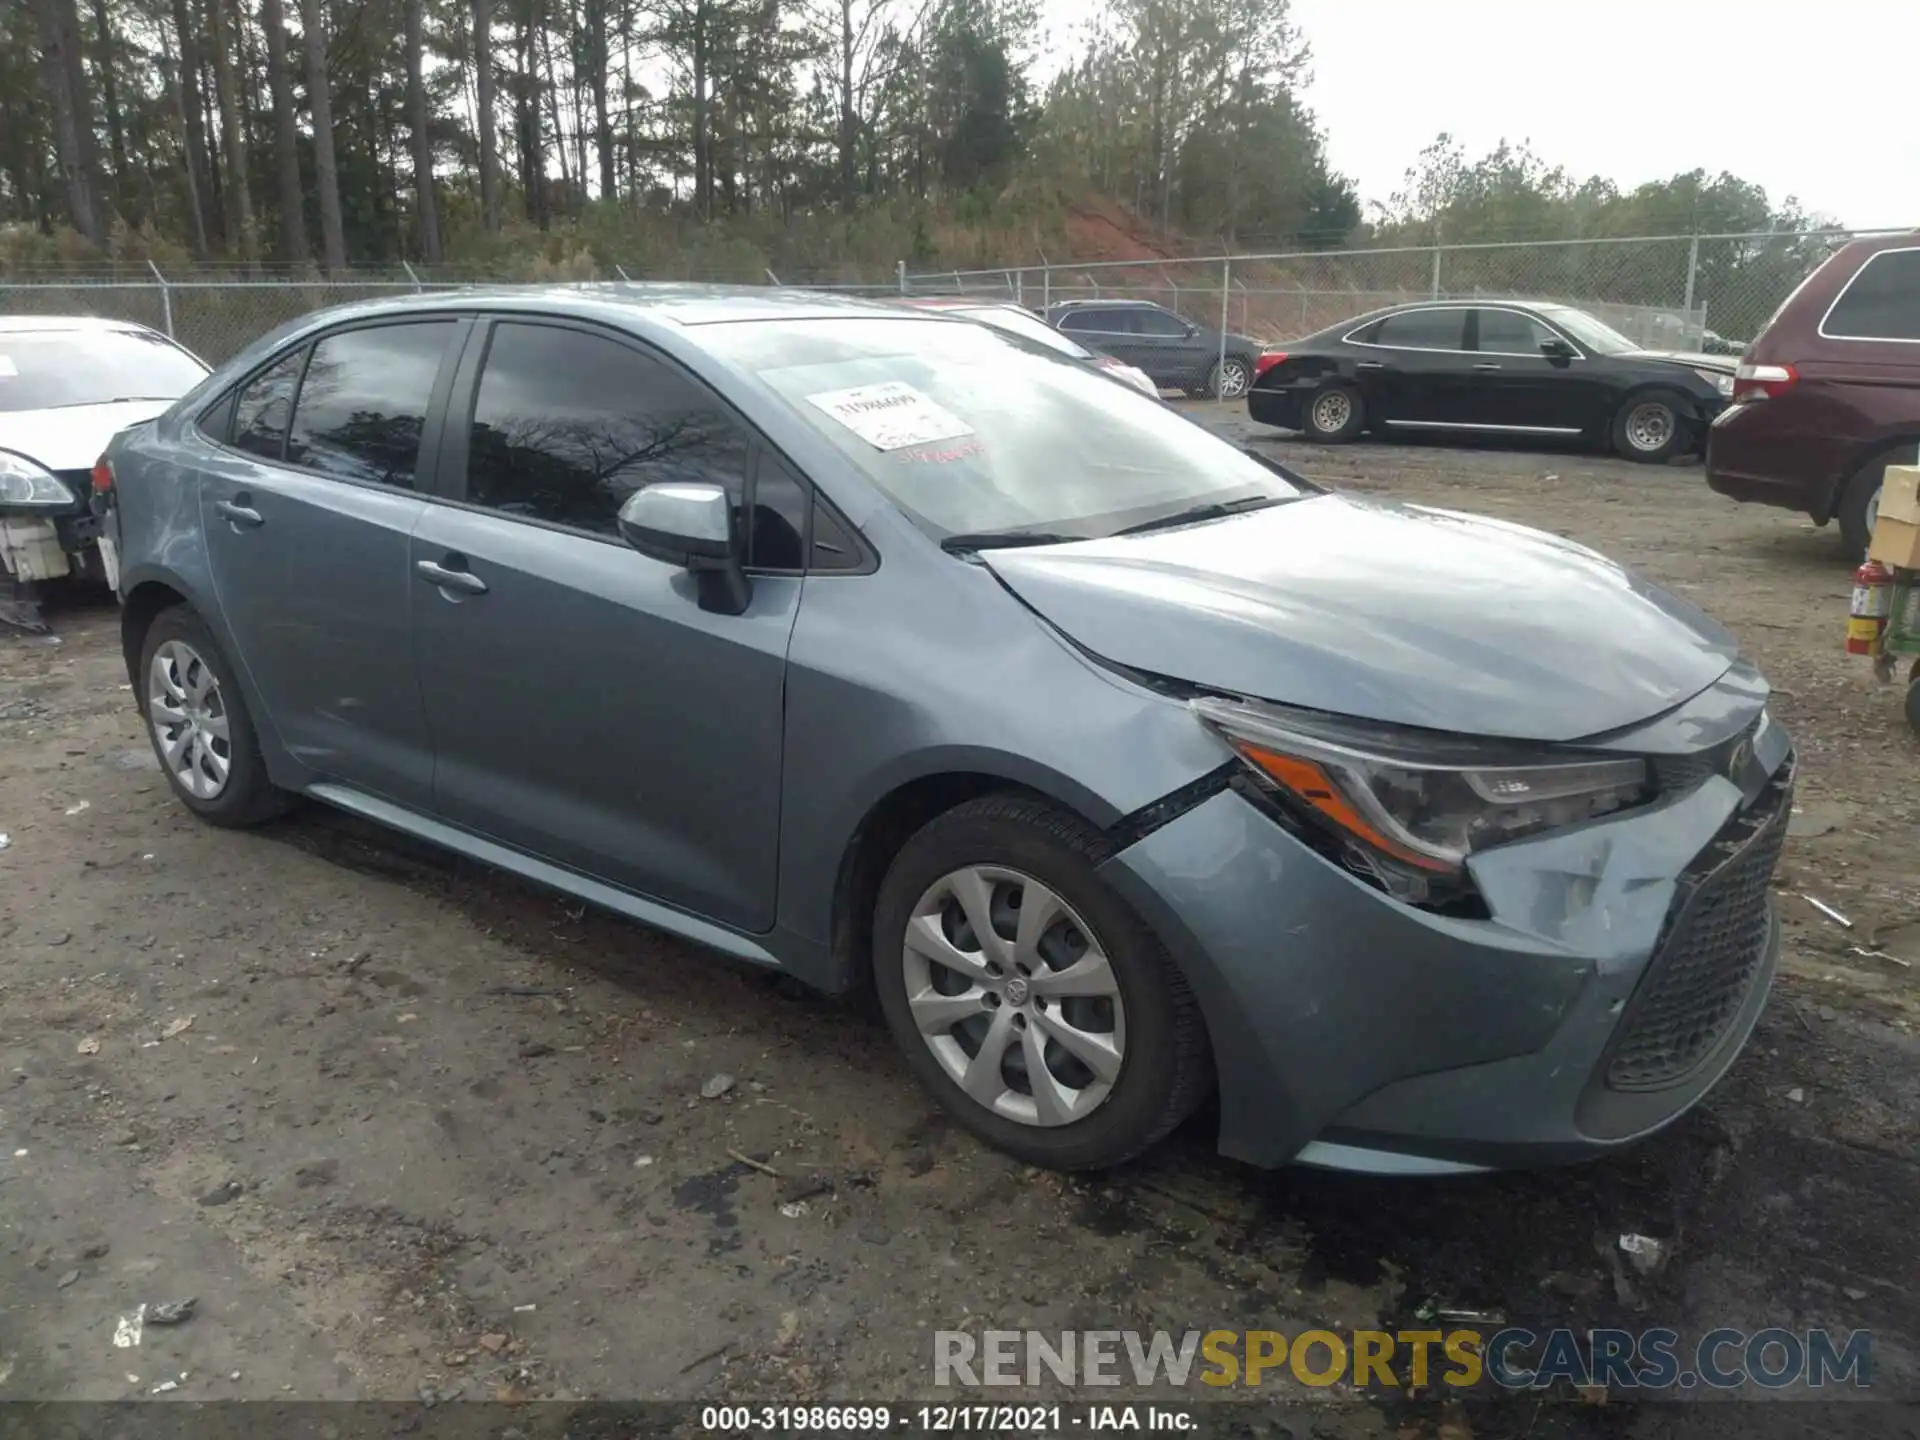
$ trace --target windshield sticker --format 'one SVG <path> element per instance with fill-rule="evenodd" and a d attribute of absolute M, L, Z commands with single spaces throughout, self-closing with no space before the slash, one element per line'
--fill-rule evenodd
<path fill-rule="evenodd" d="M 4 354 L 0 354 L 0 379 L 14 378 L 18 376 L 17 366 L 11 356 Z"/>
<path fill-rule="evenodd" d="M 974 435 L 972 427 L 912 386 L 896 381 L 807 395 L 806 401 L 881 451 L 893 451 Z"/>
<path fill-rule="evenodd" d="M 945 464 L 975 457 L 985 453 L 985 447 L 977 438 L 968 440 L 956 445 L 945 445 L 903 450 L 894 453 L 893 460 L 902 463 Z"/>

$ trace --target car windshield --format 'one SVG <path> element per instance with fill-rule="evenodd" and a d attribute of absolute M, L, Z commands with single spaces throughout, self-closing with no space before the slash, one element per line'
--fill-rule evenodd
<path fill-rule="evenodd" d="M 997 306 L 954 311 L 1007 333 L 1022 337 L 1077 360 L 1095 359 L 1093 353 L 1036 317 L 1023 311 Z"/>
<path fill-rule="evenodd" d="M 1608 355 L 1629 353 L 1642 348 L 1585 311 L 1562 307 L 1541 307 L 1541 313 L 1570 334 L 1586 348 L 1599 354 Z"/>
<path fill-rule="evenodd" d="M 1306 493 L 1274 470 L 1172 410 L 1077 364 L 1039 353 L 984 327 L 927 320 L 846 318 L 712 327 L 705 338 L 714 349 L 749 372 L 858 466 L 902 510 L 933 537 L 1028 532 L 1094 538 L 1204 505 L 1292 499 Z"/>
<path fill-rule="evenodd" d="M 159 335 L 137 330 L 76 329 L 36 331 L 0 331 L 0 412 L 14 412 L 133 400 L 173 400 L 186 393 L 209 372 L 199 361 Z"/>

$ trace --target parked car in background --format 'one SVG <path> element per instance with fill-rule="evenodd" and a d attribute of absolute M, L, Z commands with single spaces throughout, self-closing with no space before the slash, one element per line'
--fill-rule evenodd
<path fill-rule="evenodd" d="M 1870 538 L 1885 466 L 1913 460 L 1920 445 L 1920 231 L 1905 236 L 1857 240 L 1840 249 L 1810 275 L 1778 309 L 1738 366 L 1732 404 L 1711 427 L 1706 458 L 1707 482 L 1713 489 L 1738 501 L 1772 505 L 1802 512 L 1821 525 L 1836 520 L 1849 553 L 1863 554 Z"/>
<path fill-rule="evenodd" d="M 1017 304 L 942 297 L 913 298 L 899 302 L 917 309 L 936 311 L 979 322 L 1089 366 L 1148 395 L 1158 398 L 1159 389 L 1143 371 L 1118 359 L 1081 344 L 1047 324 L 1033 312 Z"/>
<path fill-rule="evenodd" d="M 1793 759 L 1762 680 L 1710 618 L 1580 546 L 1511 524 L 1342 498 L 1092 374 L 992 330 L 837 296 L 687 287 L 568 287 L 401 297 L 309 317 L 252 346 L 154 424 L 120 434 L 102 464 L 124 571 L 123 648 L 143 720 L 178 801 L 208 822 L 239 827 L 308 795 L 829 991 L 870 983 L 913 1072 L 966 1126 L 1033 1164 L 1106 1167 L 1155 1144 L 1219 1086 L 1219 1147 L 1248 1162 L 1432 1173 L 1598 1155 L 1658 1129 L 1697 1102 L 1733 1062 L 1766 998 L 1780 942 L 1769 882 L 1790 810 Z"/>
<path fill-rule="evenodd" d="M 1426 432 L 1499 435 L 1583 442 L 1606 447 L 1631 460 L 1655 463 L 1696 447 L 1733 389 L 1734 362 L 1726 357 L 1645 351 L 1592 316 L 1568 306 L 1505 302 L 1428 302 L 1399 306 L 1351 319 L 1292 345 L 1258 377 L 1248 397 L 1250 418 L 1327 442 L 1349 440 L 1365 432 L 1386 435 Z"/>
<path fill-rule="evenodd" d="M 1232 333 L 1226 334 L 1223 359 L 1221 331 L 1198 324 L 1151 301 L 1117 300 L 1069 300 L 1052 305 L 1044 315 L 1049 324 L 1080 341 L 1141 369 L 1158 388 L 1232 399 L 1245 395 L 1269 349 L 1259 341 Z"/>
<path fill-rule="evenodd" d="M 84 317 L 0 317 L 0 573 L 9 583 L 9 593 L 0 594 L 0 620 L 27 628 L 40 628 L 34 584 L 73 575 L 113 583 L 113 555 L 96 544 L 98 525 L 90 510 L 92 465 L 117 431 L 157 415 L 209 373 L 196 357 L 156 332 L 135 324 Z"/>

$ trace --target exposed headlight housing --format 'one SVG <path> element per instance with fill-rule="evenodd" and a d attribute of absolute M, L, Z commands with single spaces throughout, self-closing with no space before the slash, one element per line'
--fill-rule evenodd
<path fill-rule="evenodd" d="M 76 497 L 70 488 L 49 470 L 26 457 L 0 449 L 0 505 L 66 507 L 75 504 Z"/>
<path fill-rule="evenodd" d="M 1705 369 L 1697 369 L 1695 373 L 1715 387 L 1719 394 L 1730 398 L 1733 394 L 1735 381 L 1732 375 Z"/>
<path fill-rule="evenodd" d="M 1196 715 L 1235 749 L 1258 788 L 1314 834 L 1322 847 L 1396 897 L 1414 904 L 1448 906 L 1473 894 L 1464 867 L 1470 854 L 1498 844 L 1597 818 L 1641 803 L 1652 795 L 1648 766 L 1640 758 L 1530 750 L 1518 744 L 1446 739 L 1415 731 L 1351 722 L 1250 702 L 1205 697 L 1188 702 Z"/>

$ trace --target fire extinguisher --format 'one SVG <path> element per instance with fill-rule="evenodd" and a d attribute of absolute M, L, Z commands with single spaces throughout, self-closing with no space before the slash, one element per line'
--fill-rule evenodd
<path fill-rule="evenodd" d="M 1869 559 L 1857 569 L 1854 578 L 1846 642 L 1846 653 L 1871 656 L 1879 653 L 1890 613 L 1894 577 L 1892 571 L 1879 561 Z"/>

